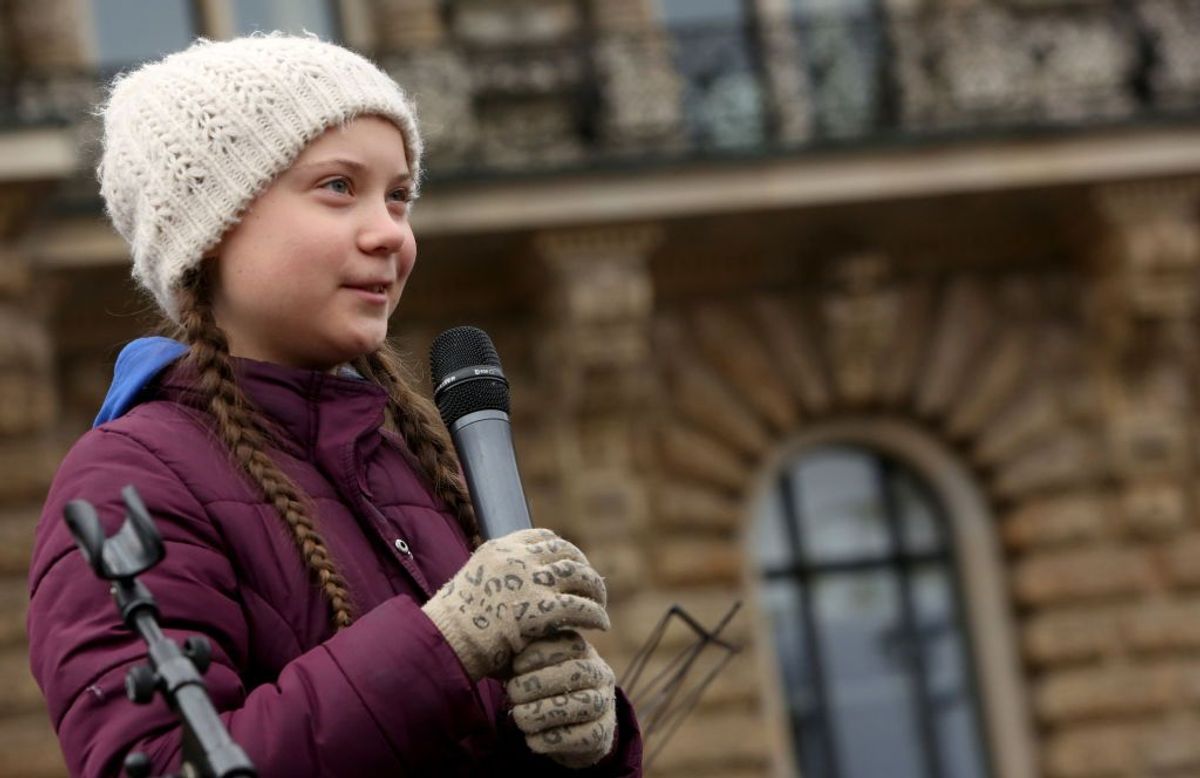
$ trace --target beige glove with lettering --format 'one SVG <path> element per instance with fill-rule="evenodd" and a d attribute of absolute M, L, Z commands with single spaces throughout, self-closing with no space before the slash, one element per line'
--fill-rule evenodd
<path fill-rule="evenodd" d="M 567 630 L 531 643 L 513 659 L 513 677 L 506 684 L 507 694 L 514 705 L 512 712 L 516 725 L 524 732 L 528 748 L 570 768 L 582 768 L 595 764 L 612 750 L 616 725 L 615 700 L 615 674 L 589 642 L 576 632 Z"/>
<path fill-rule="evenodd" d="M 442 633 L 474 681 L 508 669 L 513 657 L 536 639 L 563 629 L 608 628 L 605 584 L 578 548 L 546 529 L 527 529 L 489 541 L 478 547 L 464 566 L 422 608 Z"/>

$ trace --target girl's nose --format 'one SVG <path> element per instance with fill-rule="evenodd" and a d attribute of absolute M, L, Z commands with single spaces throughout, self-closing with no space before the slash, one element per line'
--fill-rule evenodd
<path fill-rule="evenodd" d="M 359 233 L 359 246 L 364 252 L 374 254 L 390 254 L 398 252 L 403 246 L 408 235 L 406 216 L 401 217 L 384 205 L 380 205 L 370 211 Z"/>

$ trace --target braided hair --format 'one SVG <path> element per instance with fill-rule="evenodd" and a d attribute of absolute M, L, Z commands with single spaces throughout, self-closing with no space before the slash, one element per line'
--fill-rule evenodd
<path fill-rule="evenodd" d="M 355 615 L 350 593 L 315 524 L 315 510 L 307 494 L 268 456 L 271 434 L 261 416 L 236 382 L 226 335 L 214 321 L 209 270 L 204 266 L 186 275 L 181 286 L 179 326 L 174 334 L 190 347 L 188 357 L 198 371 L 197 389 L 215 422 L 219 436 L 243 471 L 252 479 L 288 527 L 305 564 L 329 601 L 335 630 L 351 625 Z M 406 379 L 398 354 L 386 342 L 380 350 L 357 359 L 351 364 L 365 378 L 383 387 L 388 393 L 387 418 L 414 455 L 434 492 L 450 509 L 473 547 L 480 543 L 478 529 L 453 448 L 431 402 L 412 389 Z"/>

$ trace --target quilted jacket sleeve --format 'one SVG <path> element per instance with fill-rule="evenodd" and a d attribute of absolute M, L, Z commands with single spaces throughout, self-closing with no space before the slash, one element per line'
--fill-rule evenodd
<path fill-rule="evenodd" d="M 164 537 L 168 558 L 141 578 L 159 602 L 164 632 L 178 641 L 191 634 L 205 634 L 213 645 L 213 663 L 205 678 L 209 693 L 236 741 L 244 747 L 263 776 L 454 775 L 468 773 L 474 742 L 495 739 L 494 723 L 481 704 L 480 690 L 460 671 L 452 650 L 410 597 L 399 596 L 385 602 L 330 639 L 293 659 L 274 682 L 247 690 L 238 671 L 251 639 L 239 599 L 238 582 L 219 533 L 185 483 L 141 442 L 120 432 L 101 428 L 86 434 L 63 462 L 47 500 L 37 533 L 30 575 L 29 637 L 32 671 L 43 692 L 72 775 L 116 776 L 126 753 L 135 748 L 150 755 L 156 774 L 179 767 L 182 730 L 160 697 L 147 706 L 135 706 L 122 695 L 125 670 L 145 657 L 145 643 L 122 625 L 105 585 L 87 568 L 62 519 L 62 509 L 70 499 L 85 498 L 95 505 L 110 535 L 124 518 L 119 489 L 128 482 L 136 485 Z"/>

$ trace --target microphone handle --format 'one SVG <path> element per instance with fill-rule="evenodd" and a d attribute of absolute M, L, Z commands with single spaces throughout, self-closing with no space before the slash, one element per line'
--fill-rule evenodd
<path fill-rule="evenodd" d="M 454 423 L 450 432 L 462 466 L 480 531 L 485 540 L 500 537 L 533 526 L 518 471 L 508 414 L 495 410 L 484 410 L 466 414 Z"/>

